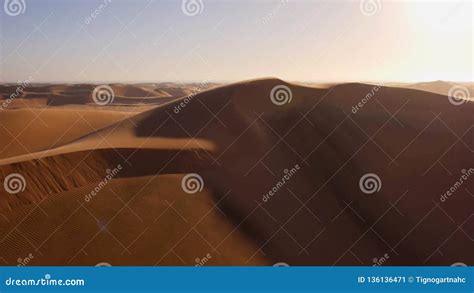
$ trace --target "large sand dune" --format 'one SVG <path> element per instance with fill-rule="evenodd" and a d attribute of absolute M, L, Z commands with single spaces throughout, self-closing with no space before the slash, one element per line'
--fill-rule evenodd
<path fill-rule="evenodd" d="M 291 265 L 448 265 L 458 262 L 473 264 L 474 254 L 473 179 L 456 184 L 462 175 L 474 174 L 473 103 L 453 105 L 446 96 L 419 90 L 352 83 L 316 88 L 287 83 L 277 79 L 261 79 L 219 87 L 178 99 L 175 94 L 164 95 L 158 86 L 151 90 L 142 86 L 113 85 L 125 105 L 153 90 L 156 99 L 167 99 L 148 107 L 110 105 L 103 107 L 92 107 L 82 100 L 73 107 L 61 107 L 10 109 L 0 112 L 1 134 L 0 178 L 2 182 L 10 174 L 22 174 L 26 189 L 11 195 L 0 188 L 0 260 L 9 265 L 18 265 L 18 259 L 32 256 L 31 265 L 93 265 L 102 262 L 118 265 L 268 265 L 281 262 Z M 42 96 L 92 90 L 87 85 L 42 87 Z M 370 195 L 360 184 L 360 178 L 369 173 L 375 173 L 381 180 Z M 182 184 L 191 173 L 199 180 L 196 193 L 188 194 Z M 49 128 L 42 126 L 40 121 L 28 124 L 38 114 Z M 271 95 L 277 88 L 286 92 L 286 96 L 277 96 Z M 450 196 L 440 197 L 456 185 L 456 190 Z"/>

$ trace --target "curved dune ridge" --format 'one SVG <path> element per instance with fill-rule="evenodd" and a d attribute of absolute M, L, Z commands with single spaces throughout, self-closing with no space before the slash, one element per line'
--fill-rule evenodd
<path fill-rule="evenodd" d="M 419 90 L 353 83 L 320 88 L 292 84 L 274 78 L 248 81 L 219 87 L 134 112 L 106 111 L 106 107 L 96 108 L 74 125 L 74 109 L 48 108 L 42 118 L 50 127 L 29 126 L 13 117 L 28 117 L 27 109 L 0 112 L 0 120 L 5 129 L 18 134 L 23 126 L 28 134 L 0 145 L 5 150 L 0 158 L 0 179 L 3 183 L 9 174 L 20 174 L 24 180 L 18 193 L 10 194 L 0 188 L 0 260 L 9 265 L 17 265 L 20 259 L 33 254 L 32 265 L 93 265 L 104 262 L 114 265 L 270 265 L 281 262 L 293 265 L 449 265 L 458 262 L 474 264 L 474 252 L 470 248 L 474 239 L 473 195 L 474 159 L 473 103 L 453 105 L 446 96 Z M 124 85 L 115 85 L 120 94 L 141 93 Z M 24 145 L 28 150 L 19 151 L 11 145 Z M 455 192 L 445 195 L 455 185 Z M 463 183 L 455 184 L 464 175 Z M 72 91 L 65 86 L 61 92 Z"/>

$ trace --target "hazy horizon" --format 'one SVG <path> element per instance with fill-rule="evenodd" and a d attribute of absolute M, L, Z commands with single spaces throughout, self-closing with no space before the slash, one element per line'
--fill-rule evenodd
<path fill-rule="evenodd" d="M 357 83 L 374 84 L 393 85 L 397 84 L 404 85 L 410 85 L 428 83 L 434 83 L 441 82 L 465 85 L 474 85 L 474 81 L 439 80 L 417 81 L 407 81 L 403 82 L 395 81 L 375 81 L 377 80 L 367 81 L 362 80 L 354 81 L 347 80 L 335 81 L 319 81 L 297 80 L 287 80 L 276 77 L 257 77 L 255 78 L 223 81 L 209 80 L 204 81 L 207 84 L 229 84 L 247 81 L 266 79 L 280 79 L 286 82 L 293 83 L 322 85 L 329 84 L 338 84 Z M 170 83 L 180 85 L 205 83 L 202 81 L 197 80 L 185 81 L 168 81 L 164 80 L 156 81 L 43 81 L 35 82 L 34 80 L 31 82 L 26 82 L 31 85 L 42 85 L 67 84 L 71 85 L 80 84 L 90 84 L 94 85 L 111 84 L 130 84 L 128 85 L 141 84 L 145 85 L 152 84 Z M 19 80 L 15 81 L 0 81 L 0 85 L 16 85 L 25 83 L 25 80 Z"/>
<path fill-rule="evenodd" d="M 266 77 L 276 77 L 289 81 L 323 83 L 358 82 L 404 82 L 409 83 L 441 80 L 455 82 L 473 82 L 473 3 L 468 1 L 433 2 L 429 1 L 408 2 L 368 1 L 266 1 L 257 3 L 249 1 L 153 1 L 143 0 L 130 2 L 125 0 L 95 1 L 67 1 L 49 0 L 40 2 L 26 1 L 22 13 L 12 16 L 1 10 L 0 32 L 1 40 L 0 83 L 14 83 L 29 79 L 34 83 L 154 83 L 165 82 L 188 83 L 206 81 L 224 83 Z M 185 6 L 190 2 L 198 6 Z"/>

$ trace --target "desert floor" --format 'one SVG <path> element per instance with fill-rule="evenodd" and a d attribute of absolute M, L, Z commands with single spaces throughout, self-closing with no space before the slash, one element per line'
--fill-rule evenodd
<path fill-rule="evenodd" d="M 175 84 L 169 83 L 132 85 L 110 84 L 115 99 L 100 107 L 91 97 L 96 85 L 30 85 L 12 99 L 18 85 L 0 86 L 0 189 L 0 264 L 9 265 L 169 265 L 430 265 L 474 264 L 474 114 L 474 104 L 467 100 L 454 104 L 447 95 L 454 84 L 440 81 L 431 83 L 383 85 L 348 83 L 327 86 L 288 82 L 269 78 L 224 85 Z M 474 92 L 471 84 L 462 87 Z"/>

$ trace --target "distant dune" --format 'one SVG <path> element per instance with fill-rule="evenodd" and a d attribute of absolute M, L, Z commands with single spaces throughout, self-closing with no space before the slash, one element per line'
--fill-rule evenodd
<path fill-rule="evenodd" d="M 429 92 L 425 84 L 404 88 L 353 83 L 315 87 L 292 84 L 274 78 L 248 81 L 223 86 L 135 85 L 111 84 L 116 96 L 112 104 L 100 106 L 91 103 L 92 85 L 53 85 L 26 89 L 15 105 L 0 112 L 0 179 L 2 183 L 11 174 L 22 174 L 25 189 L 11 195 L 0 188 L 0 262 L 17 266 L 18 259 L 33 254 L 32 265 L 94 265 L 103 261 L 114 265 L 201 265 L 206 258 L 205 265 L 271 265 L 282 262 L 292 265 L 448 265 L 458 262 L 474 264 L 472 245 L 474 237 L 474 186 L 468 177 L 458 184 L 460 178 L 474 173 L 474 103 L 468 102 L 454 106 L 446 96 Z M 0 92 L 5 100 L 13 89 L 5 85 Z M 435 90 L 444 92 L 448 84 L 438 83 Z M 450 195 L 445 195 L 454 185 L 457 189 Z M 36 99 L 46 102 L 28 105 Z"/>
<path fill-rule="evenodd" d="M 458 86 L 465 88 L 468 93 L 470 97 L 474 97 L 474 83 L 464 82 L 465 83 L 460 83 L 441 81 L 434 81 L 430 82 L 423 82 L 411 84 L 399 84 L 398 87 L 409 88 L 435 93 L 446 96 L 450 94 L 450 90 L 453 91 L 453 87 Z"/>
<path fill-rule="evenodd" d="M 0 98 L 7 101 L 8 109 L 17 108 L 41 108 L 47 106 L 85 106 L 83 105 L 97 106 L 93 98 L 94 89 L 102 85 L 82 84 L 76 84 L 72 85 L 64 84 L 58 85 L 36 84 L 19 85 L 17 84 L 9 84 L 5 85 L 0 85 Z M 161 84 L 139 84 L 133 85 L 114 83 L 116 84 L 106 84 L 113 92 L 114 97 L 109 104 L 122 106 L 129 105 L 157 105 L 181 97 L 187 96 L 196 92 L 215 87 L 219 84 L 212 83 L 190 84 L 159 83 Z"/>

